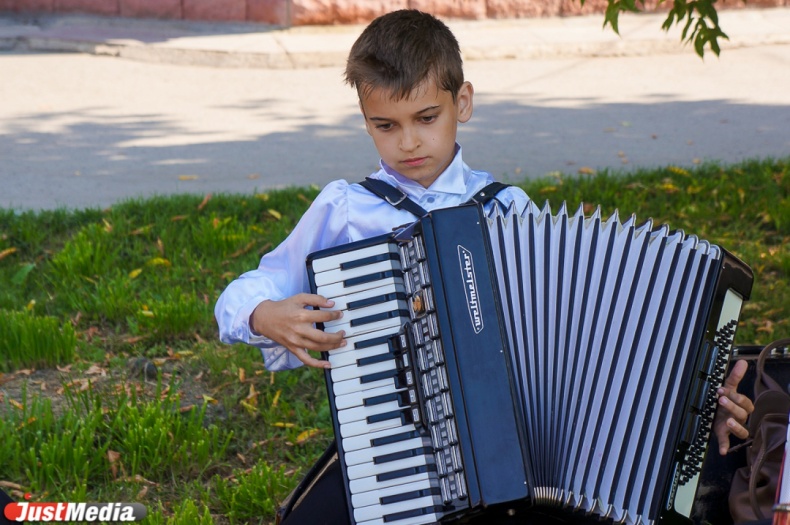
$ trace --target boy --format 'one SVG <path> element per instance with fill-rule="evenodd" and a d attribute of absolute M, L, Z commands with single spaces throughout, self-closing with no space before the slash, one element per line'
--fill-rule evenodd
<path fill-rule="evenodd" d="M 473 86 L 464 79 L 458 42 L 448 28 L 433 16 L 410 9 L 387 14 L 371 22 L 351 49 L 346 70 L 346 81 L 357 90 L 364 122 L 381 158 L 381 169 L 370 177 L 396 188 L 427 211 L 465 203 L 493 180 L 488 173 L 472 170 L 463 163 L 461 149 L 456 142 L 457 124 L 469 121 L 473 111 Z M 280 246 L 262 258 L 259 267 L 231 283 L 219 298 L 215 311 L 222 341 L 227 343 L 244 342 L 261 348 L 267 369 L 274 371 L 305 365 L 328 369 L 329 363 L 312 357 L 308 351 L 327 351 L 344 346 L 344 333 L 328 334 L 316 329 L 313 324 L 338 319 L 342 313 L 309 308 L 331 308 L 332 302 L 321 296 L 310 294 L 304 258 L 314 251 L 390 232 L 396 227 L 416 221 L 417 214 L 396 207 L 359 185 L 340 180 L 327 184 L 291 234 Z M 734 391 L 744 371 L 736 369 L 721 392 L 722 405 L 729 409 L 717 424 L 717 435 L 724 444 L 730 432 L 745 438 L 744 423 L 751 409 L 749 400 Z M 521 210 L 529 201 L 524 191 L 509 186 L 495 197 L 504 207 L 514 203 Z M 315 509 L 322 523 L 342 523 L 341 518 L 328 518 L 326 508 Z M 341 514 L 346 505 L 336 502 Z"/>
<path fill-rule="evenodd" d="M 397 11 L 373 21 L 352 48 L 346 72 L 347 82 L 357 89 L 366 127 L 381 157 L 381 169 L 370 177 L 397 188 L 426 210 L 456 206 L 466 202 L 494 179 L 489 174 L 469 169 L 463 162 L 460 146 L 455 142 L 457 125 L 471 119 L 473 109 L 473 87 L 463 77 L 461 58 L 457 42 L 447 27 L 434 17 L 415 11 Z M 328 351 L 344 345 L 343 334 L 326 334 L 314 328 L 314 324 L 339 318 L 340 312 L 312 311 L 306 307 L 331 307 L 324 298 L 306 293 L 309 289 L 304 258 L 314 251 L 390 232 L 398 226 L 414 222 L 418 217 L 406 210 L 399 210 L 359 185 L 340 180 L 327 185 L 287 239 L 272 252 L 263 257 L 259 267 L 231 283 L 219 299 L 215 311 L 220 329 L 220 338 L 227 343 L 243 342 L 261 347 L 266 367 L 272 371 L 288 369 L 303 365 L 327 368 L 330 363 L 313 358 L 307 351 Z M 503 205 L 525 206 L 528 199 L 521 189 L 509 187 L 496 196 Z"/>

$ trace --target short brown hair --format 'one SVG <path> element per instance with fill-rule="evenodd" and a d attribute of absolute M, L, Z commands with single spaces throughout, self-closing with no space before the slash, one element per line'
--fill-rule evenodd
<path fill-rule="evenodd" d="M 425 80 L 432 77 L 438 87 L 450 92 L 454 100 L 464 81 L 461 55 L 457 40 L 447 26 L 432 15 L 415 10 L 399 10 L 378 17 L 369 24 L 353 45 L 348 58 L 345 73 L 345 81 L 356 89 L 361 98 L 375 88 L 383 88 L 391 92 L 394 98 L 401 99 L 406 97 Z"/>

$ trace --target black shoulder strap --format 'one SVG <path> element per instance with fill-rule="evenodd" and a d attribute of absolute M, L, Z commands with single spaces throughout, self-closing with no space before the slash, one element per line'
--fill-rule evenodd
<path fill-rule="evenodd" d="M 408 197 L 405 193 L 383 181 L 368 177 L 363 181 L 358 183 L 372 193 L 380 197 L 396 208 L 405 210 L 418 217 L 422 217 L 429 213 Z"/>
<path fill-rule="evenodd" d="M 483 205 L 487 204 L 490 200 L 494 199 L 500 191 L 510 186 L 511 185 L 498 182 L 492 182 L 486 186 L 473 196 L 468 202 L 471 203 L 475 202 Z"/>
<path fill-rule="evenodd" d="M 358 183 L 372 193 L 383 199 L 396 208 L 405 210 L 418 217 L 424 217 L 428 212 L 416 203 L 410 199 L 407 195 L 397 188 L 386 183 L 386 182 L 368 177 L 363 181 Z M 472 196 L 468 203 L 478 203 L 484 205 L 496 197 L 499 192 L 511 185 L 498 182 L 494 182 L 489 184 Z"/>

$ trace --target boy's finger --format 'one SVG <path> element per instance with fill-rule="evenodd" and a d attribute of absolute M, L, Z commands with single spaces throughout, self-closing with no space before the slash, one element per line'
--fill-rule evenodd
<path fill-rule="evenodd" d="M 745 375 L 748 368 L 746 361 L 742 360 L 736 361 L 727 377 L 726 376 L 723 387 L 728 388 L 735 390 Z"/>
<path fill-rule="evenodd" d="M 316 323 L 321 322 L 326 322 L 339 319 L 343 316 L 343 311 L 319 310 L 309 311 L 309 316 L 312 322 Z"/>
<path fill-rule="evenodd" d="M 311 367 L 318 368 L 326 369 L 332 367 L 328 361 L 317 359 L 310 355 L 307 349 L 302 348 L 298 349 L 291 350 L 294 355 L 304 364 Z"/>
<path fill-rule="evenodd" d="M 732 418 L 740 423 L 745 423 L 748 418 L 749 413 L 745 407 L 731 400 L 731 398 L 727 396 L 721 396 L 718 401 L 719 405 L 728 411 L 731 418 Z"/>
<path fill-rule="evenodd" d="M 736 421 L 732 418 L 728 418 L 726 422 L 727 428 L 732 434 L 741 439 L 745 439 L 749 437 L 749 433 L 747 429 L 742 425 Z"/>
<path fill-rule="evenodd" d="M 330 308 L 335 305 L 333 301 L 322 296 L 315 294 L 301 293 L 297 294 L 296 298 L 299 302 L 305 306 L 310 306 L 322 308 Z"/>

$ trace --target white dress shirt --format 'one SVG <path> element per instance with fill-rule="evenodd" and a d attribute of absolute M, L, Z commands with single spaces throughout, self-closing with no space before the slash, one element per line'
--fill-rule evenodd
<path fill-rule="evenodd" d="M 310 291 L 305 261 L 308 255 L 319 250 L 391 232 L 394 228 L 414 222 L 418 218 L 404 210 L 399 210 L 357 184 L 350 184 L 343 179 L 329 183 L 319 194 L 288 237 L 275 249 L 263 256 L 257 269 L 245 273 L 228 285 L 219 298 L 215 307 L 215 316 L 219 326 L 220 339 L 226 343 L 242 342 L 261 348 L 266 369 L 276 371 L 295 368 L 303 364 L 292 353 L 278 343 L 252 332 L 249 323 L 250 316 L 258 304 L 266 300 L 281 300 L 299 293 Z M 456 206 L 464 203 L 494 179 L 486 172 L 472 170 L 463 162 L 460 146 L 456 145 L 456 155 L 451 163 L 428 189 L 400 175 L 382 161 L 380 170 L 371 176 L 397 187 L 427 211 Z M 496 196 L 505 207 L 513 202 L 522 210 L 529 198 L 520 188 L 508 187 Z M 493 200 L 487 206 L 495 205 Z"/>

